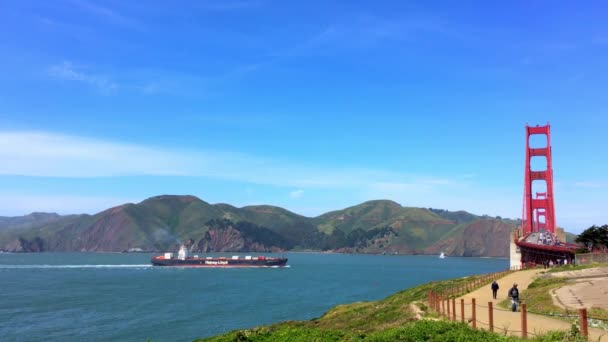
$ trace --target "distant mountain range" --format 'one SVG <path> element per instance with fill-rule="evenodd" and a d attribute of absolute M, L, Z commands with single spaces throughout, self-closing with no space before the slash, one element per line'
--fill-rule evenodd
<path fill-rule="evenodd" d="M 138 204 L 123 204 L 92 215 L 71 215 L 63 216 L 52 213 L 38 213 L 17 217 L 0 217 L 0 250 L 10 252 L 75 251 L 113 252 L 132 251 L 174 251 L 184 242 L 192 252 L 260 252 L 294 250 L 309 250 L 343 252 L 402 254 L 438 254 L 443 251 L 448 256 L 508 257 L 510 233 L 519 223 L 515 220 L 478 216 L 462 211 L 453 212 L 439 209 L 404 207 L 390 200 L 376 200 L 311 218 L 299 215 L 279 207 L 263 205 L 238 208 L 227 204 L 209 204 L 194 196 L 163 195 L 150 198 Z"/>

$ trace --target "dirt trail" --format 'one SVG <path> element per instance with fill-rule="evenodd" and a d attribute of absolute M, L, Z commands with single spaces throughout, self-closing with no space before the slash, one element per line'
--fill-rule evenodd
<path fill-rule="evenodd" d="M 472 317 L 472 298 L 476 298 L 476 312 L 477 328 L 489 330 L 489 322 L 488 303 L 492 301 L 494 309 L 493 313 L 494 329 L 495 332 L 504 334 L 506 328 L 508 335 L 521 336 L 521 312 L 514 312 L 497 307 L 498 303 L 508 297 L 507 293 L 514 283 L 517 283 L 521 294 L 529 285 L 537 274 L 543 270 L 539 269 L 514 272 L 505 276 L 497 281 L 500 287 L 498 291 L 497 299 L 493 299 L 489 283 L 483 286 L 479 289 L 456 299 L 456 312 L 457 320 L 461 321 L 461 313 L 460 298 L 464 299 L 465 307 L 465 321 L 470 321 Z M 546 316 L 527 313 L 527 325 L 528 337 L 532 337 L 537 334 L 541 334 L 551 330 L 569 330 L 571 327 L 571 323 Z M 603 330 L 589 327 L 589 335 L 590 341 L 608 341 L 608 332 Z"/>

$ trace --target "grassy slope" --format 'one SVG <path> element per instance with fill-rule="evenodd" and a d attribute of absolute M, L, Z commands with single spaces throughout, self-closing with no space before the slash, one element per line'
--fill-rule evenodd
<path fill-rule="evenodd" d="M 397 236 L 391 239 L 391 244 L 406 245 L 412 249 L 423 249 L 445 238 L 445 235 L 453 230 L 456 220 L 445 218 L 429 210 L 422 208 L 403 207 L 394 202 L 386 200 L 379 200 L 365 202 L 361 204 L 341 210 L 331 212 L 315 218 L 319 230 L 329 235 L 338 228 L 347 234 L 357 229 L 367 230 L 389 226 L 397 232 Z M 474 215 L 459 212 L 453 216 L 466 216 L 460 221 L 470 221 Z"/>
<path fill-rule="evenodd" d="M 85 229 L 88 224 L 92 221 L 92 216 L 88 215 L 70 215 L 68 216 L 64 216 L 57 220 L 28 229 L 10 230 L 0 232 L 0 245 L 19 238 L 32 239 L 36 237 L 40 237 L 48 241 L 52 244 L 57 243 L 60 241 L 66 241 L 71 242 L 72 237 L 76 235 L 81 231 Z"/>
<path fill-rule="evenodd" d="M 392 201 L 384 200 L 376 200 L 374 201 L 368 201 L 358 205 L 341 210 L 329 212 L 315 218 L 320 231 L 330 234 L 336 229 L 340 229 L 347 234 L 354 230 L 358 229 L 369 230 L 381 226 L 387 225 L 388 222 L 404 208 Z"/>
<path fill-rule="evenodd" d="M 296 243 L 300 241 L 317 230 L 311 219 L 294 213 L 279 207 L 264 205 L 257 206 L 247 206 L 240 209 L 240 216 L 242 220 L 252 222 L 258 225 L 266 227 L 275 232 Z"/>
<path fill-rule="evenodd" d="M 439 290 L 465 284 L 476 278 L 472 276 L 437 282 L 433 282 L 402 291 L 378 301 L 356 303 L 336 306 L 320 317 L 309 321 L 290 321 L 253 329 L 237 330 L 217 336 L 199 340 L 211 342 L 244 341 L 432 341 L 515 341 L 520 339 L 515 337 L 507 337 L 480 330 L 473 330 L 465 324 L 442 321 L 436 321 L 436 316 L 431 312 L 427 312 L 423 301 L 430 289 Z M 581 336 L 567 332 L 552 332 L 529 340 L 533 341 L 584 341 Z M 415 319 L 415 314 L 412 310 L 413 304 L 420 308 L 424 319 L 420 321 Z"/>

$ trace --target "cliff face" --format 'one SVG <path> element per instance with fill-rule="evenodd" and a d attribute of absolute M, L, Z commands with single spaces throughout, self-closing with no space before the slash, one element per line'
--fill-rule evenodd
<path fill-rule="evenodd" d="M 477 220 L 467 225 L 462 232 L 462 234 L 450 239 L 442 241 L 426 251 L 436 255 L 442 251 L 448 255 L 453 256 L 478 257 L 504 257 L 508 256 L 510 239 L 513 225 L 507 224 L 498 220 Z"/>
<path fill-rule="evenodd" d="M 257 242 L 245 237 L 241 232 L 231 227 L 224 229 L 211 229 L 205 233 L 204 237 L 199 240 L 191 249 L 192 252 L 199 252 L 203 253 L 216 252 L 263 252 L 280 251 L 281 249 L 275 246 L 267 246 L 262 243 Z"/>
<path fill-rule="evenodd" d="M 119 252 L 129 250 L 156 251 L 175 251 L 181 242 L 187 242 L 192 252 L 261 252 L 299 249 L 362 253 L 413 254 L 438 254 L 442 252 L 449 256 L 474 256 L 507 257 L 510 234 L 517 221 L 480 217 L 464 212 L 450 212 L 445 210 L 403 207 L 393 201 L 372 201 L 312 218 L 308 218 L 277 207 L 267 206 L 254 206 L 238 208 L 225 204 L 212 205 L 192 196 L 157 196 L 136 204 L 124 204 L 93 215 L 81 215 L 63 216 L 39 213 L 17 218 L 0 217 L 0 250 L 14 252 L 71 251 Z"/>
<path fill-rule="evenodd" d="M 7 244 L 4 251 L 13 252 L 41 252 L 45 251 L 44 240 L 39 237 L 34 238 L 29 240 L 23 238 L 19 238 L 12 241 Z"/>

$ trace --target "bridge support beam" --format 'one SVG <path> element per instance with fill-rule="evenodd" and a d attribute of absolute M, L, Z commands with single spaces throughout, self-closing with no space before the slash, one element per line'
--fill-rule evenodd
<path fill-rule="evenodd" d="M 554 234 L 556 226 L 555 220 L 553 188 L 552 154 L 550 140 L 550 124 L 544 126 L 538 126 L 533 127 L 526 125 L 526 148 L 525 171 L 524 197 L 522 219 L 522 235 L 525 236 L 533 232 L 540 232 L 545 231 Z M 530 147 L 530 137 L 536 135 L 546 135 L 546 146 L 535 147 Z M 533 169 L 532 160 L 533 157 L 545 157 L 546 163 L 542 169 Z M 533 189 L 533 183 L 535 181 L 545 190 L 540 192 Z M 534 167 L 540 166 L 535 164 Z"/>

